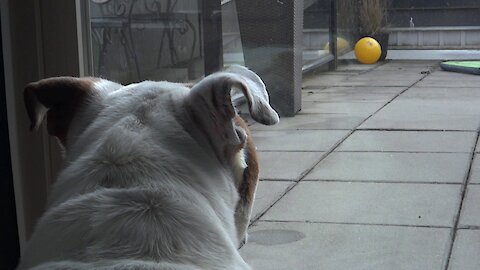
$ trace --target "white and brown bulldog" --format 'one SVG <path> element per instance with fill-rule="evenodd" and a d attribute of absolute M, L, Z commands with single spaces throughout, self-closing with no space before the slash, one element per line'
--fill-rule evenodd
<path fill-rule="evenodd" d="M 17 269 L 250 269 L 238 253 L 238 248 L 245 239 L 258 178 L 258 163 L 251 137 L 245 123 L 237 114 L 231 102 L 231 89 L 240 90 L 246 98 L 252 118 L 262 124 L 271 125 L 279 121 L 278 115 L 270 106 L 265 86 L 257 75 L 244 67 L 234 66 L 225 71 L 210 75 L 190 88 L 178 83 L 146 81 L 126 86 L 102 79 L 62 77 L 46 79 L 28 85 L 24 93 L 26 108 L 32 122 L 31 129 L 38 128 L 46 116 L 48 132 L 59 139 L 65 149 L 65 165 L 51 191 L 47 210 L 40 220 Z"/>

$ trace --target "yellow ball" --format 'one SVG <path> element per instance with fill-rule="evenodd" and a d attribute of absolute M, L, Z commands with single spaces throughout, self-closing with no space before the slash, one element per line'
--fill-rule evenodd
<path fill-rule="evenodd" d="M 364 64 L 372 64 L 376 63 L 379 59 L 381 55 L 381 47 L 379 43 L 374 39 L 370 37 L 364 37 L 357 42 L 354 49 L 355 53 L 355 55 L 358 61 Z"/>
<path fill-rule="evenodd" d="M 337 37 L 337 51 L 340 53 L 346 50 L 350 47 L 349 42 L 343 38 L 339 37 Z M 324 47 L 324 51 L 325 51 L 328 53 L 330 50 L 330 45 L 328 41 Z"/>

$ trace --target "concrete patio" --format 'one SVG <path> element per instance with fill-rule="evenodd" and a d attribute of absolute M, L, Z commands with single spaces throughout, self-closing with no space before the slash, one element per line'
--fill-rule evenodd
<path fill-rule="evenodd" d="M 303 109 L 295 118 L 282 118 L 280 124 L 270 127 L 253 124 L 251 128 L 258 148 L 261 164 L 261 181 L 259 185 L 248 242 L 241 250 L 243 257 L 255 269 L 418 269 L 459 270 L 480 269 L 480 155 L 476 153 L 480 122 L 480 76 L 444 72 L 438 68 L 439 61 L 390 61 L 374 65 L 345 64 L 335 72 L 325 72 L 305 78 L 303 84 Z"/>

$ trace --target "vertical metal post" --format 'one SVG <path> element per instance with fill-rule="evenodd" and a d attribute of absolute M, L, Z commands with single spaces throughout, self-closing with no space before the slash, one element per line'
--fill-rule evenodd
<path fill-rule="evenodd" d="M 271 104 L 281 116 L 294 116 L 301 108 L 301 95 L 303 39 L 303 1 L 288 0 L 274 1 L 242 0 L 237 0 L 236 2 L 243 51 L 246 66 L 257 73 L 264 81 L 270 96 Z"/>
<path fill-rule="evenodd" d="M 203 36 L 204 44 L 203 48 L 204 50 L 204 67 L 205 75 L 208 75 L 217 71 L 223 68 L 223 52 L 222 31 L 221 0 L 202 0 L 202 15 L 203 30 L 204 38 Z"/>
<path fill-rule="evenodd" d="M 337 41 L 337 5 L 336 0 L 331 0 L 330 5 L 330 16 L 329 35 L 330 53 L 332 54 L 334 58 L 329 64 L 329 69 L 332 70 L 336 70 L 337 68 L 338 62 Z"/>

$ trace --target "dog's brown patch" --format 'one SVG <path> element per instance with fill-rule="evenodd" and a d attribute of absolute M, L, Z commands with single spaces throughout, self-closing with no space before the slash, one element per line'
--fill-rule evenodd
<path fill-rule="evenodd" d="M 247 167 L 244 172 L 242 181 L 239 186 L 239 193 L 242 201 L 249 205 L 253 203 L 254 196 L 256 188 L 258 182 L 259 170 L 259 165 L 255 146 L 250 132 L 246 123 L 238 114 L 235 118 L 235 123 L 246 131 L 247 135 L 247 139 L 245 147 L 245 156 Z"/>
<path fill-rule="evenodd" d="M 45 114 L 47 115 L 47 129 L 50 135 L 55 136 L 65 145 L 68 131 L 71 122 L 80 105 L 84 103 L 86 98 L 90 92 L 92 92 L 96 78 L 55 77 L 57 78 L 44 79 L 37 82 L 28 84 L 24 91 L 24 100 L 28 115 L 31 121 L 30 129 L 33 130 L 38 128 L 44 120 Z"/>

